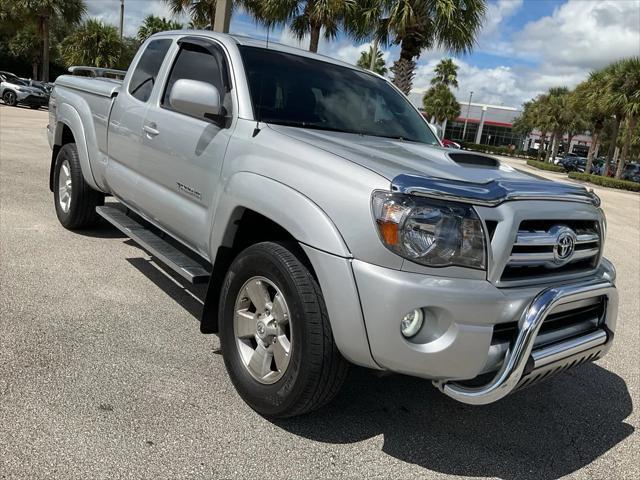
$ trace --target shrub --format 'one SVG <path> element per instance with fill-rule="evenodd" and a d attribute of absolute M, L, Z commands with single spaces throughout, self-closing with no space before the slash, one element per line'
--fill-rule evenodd
<path fill-rule="evenodd" d="M 564 172 L 564 169 L 560 166 L 545 162 L 533 160 L 527 160 L 527 165 L 538 169 L 551 171 L 556 172 Z"/>
<path fill-rule="evenodd" d="M 569 172 L 569 178 L 577 180 L 583 181 L 602 186 L 636 192 L 640 192 L 640 183 L 596 175 L 576 172 Z"/>
<path fill-rule="evenodd" d="M 464 149 L 479 152 L 499 155 L 520 157 L 524 157 L 533 158 L 526 151 L 518 150 L 511 150 L 506 146 L 494 146 L 471 143 L 472 142 L 459 142 Z"/>

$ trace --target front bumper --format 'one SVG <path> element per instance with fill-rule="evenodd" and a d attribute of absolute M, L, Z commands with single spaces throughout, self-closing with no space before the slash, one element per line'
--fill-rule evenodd
<path fill-rule="evenodd" d="M 36 105 L 41 106 L 47 106 L 49 99 L 47 95 L 35 95 L 30 93 L 22 92 L 17 92 L 17 99 L 18 103 L 25 105 L 34 106 Z"/>
<path fill-rule="evenodd" d="M 618 299 L 614 284 L 615 273 L 611 264 L 604 259 L 598 271 L 588 278 L 551 287 L 497 288 L 488 281 L 429 276 L 392 270 L 357 261 L 353 261 L 353 268 L 360 295 L 372 356 L 379 365 L 388 370 L 431 379 L 446 394 L 462 402 L 476 404 L 490 403 L 503 397 L 515 389 L 571 365 L 601 357 L 609 349 L 615 328 Z M 602 298 L 606 306 L 601 325 L 596 331 L 585 332 L 541 346 L 535 345 L 540 327 L 549 315 L 570 305 L 592 298 Z M 400 319 L 415 308 L 421 308 L 425 314 L 425 325 L 414 338 L 406 339 L 400 334 Z M 517 336 L 501 350 L 495 345 L 494 326 L 518 320 Z M 473 387 L 463 384 L 472 378 L 477 383 Z"/>

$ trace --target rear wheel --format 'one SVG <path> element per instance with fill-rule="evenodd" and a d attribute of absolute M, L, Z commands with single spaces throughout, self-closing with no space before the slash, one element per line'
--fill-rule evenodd
<path fill-rule="evenodd" d="M 56 159 L 54 174 L 54 199 L 56 214 L 61 224 L 66 228 L 72 230 L 81 229 L 94 225 L 98 222 L 99 217 L 95 210 L 96 207 L 104 204 L 104 194 L 91 189 L 84 179 L 82 173 L 76 143 L 68 143 L 61 147 Z"/>
<path fill-rule="evenodd" d="M 265 242 L 248 247 L 235 259 L 226 276 L 221 294 L 220 311 L 220 336 L 225 364 L 231 379 L 242 398 L 258 413 L 272 417 L 288 417 L 302 414 L 318 408 L 330 401 L 338 392 L 347 373 L 348 365 L 338 351 L 333 338 L 323 297 L 319 286 L 309 270 L 295 254 L 295 245 Z"/>
<path fill-rule="evenodd" d="M 3 100 L 6 105 L 11 106 L 16 106 L 17 104 L 17 97 L 14 91 L 6 91 L 3 95 Z"/>

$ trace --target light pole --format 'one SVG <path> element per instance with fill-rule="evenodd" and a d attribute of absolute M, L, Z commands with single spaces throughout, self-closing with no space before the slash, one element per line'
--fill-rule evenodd
<path fill-rule="evenodd" d="M 216 32 L 229 33 L 232 4 L 232 0 L 217 0 L 216 5 L 215 14 L 215 18 L 213 24 L 213 30 Z"/>
<path fill-rule="evenodd" d="M 120 38 L 122 41 L 123 35 L 124 13 L 124 0 L 120 0 L 121 5 L 120 6 Z"/>
<path fill-rule="evenodd" d="M 472 97 L 474 92 L 472 90 L 470 93 L 467 111 L 465 118 L 464 127 L 463 126 L 462 140 L 465 141 L 466 130 L 467 128 L 467 124 L 469 116 L 471 103 Z"/>

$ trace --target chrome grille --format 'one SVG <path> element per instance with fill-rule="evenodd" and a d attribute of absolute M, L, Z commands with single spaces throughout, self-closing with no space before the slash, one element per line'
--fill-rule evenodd
<path fill-rule="evenodd" d="M 574 274 L 592 270 L 597 266 L 600 256 L 602 243 L 599 225 L 597 221 L 559 221 L 523 221 L 520 225 L 508 260 L 500 281 L 524 280 L 533 277 L 563 274 Z M 571 254 L 566 258 L 562 258 L 563 248 L 558 240 L 566 233 L 572 239 Z"/>

